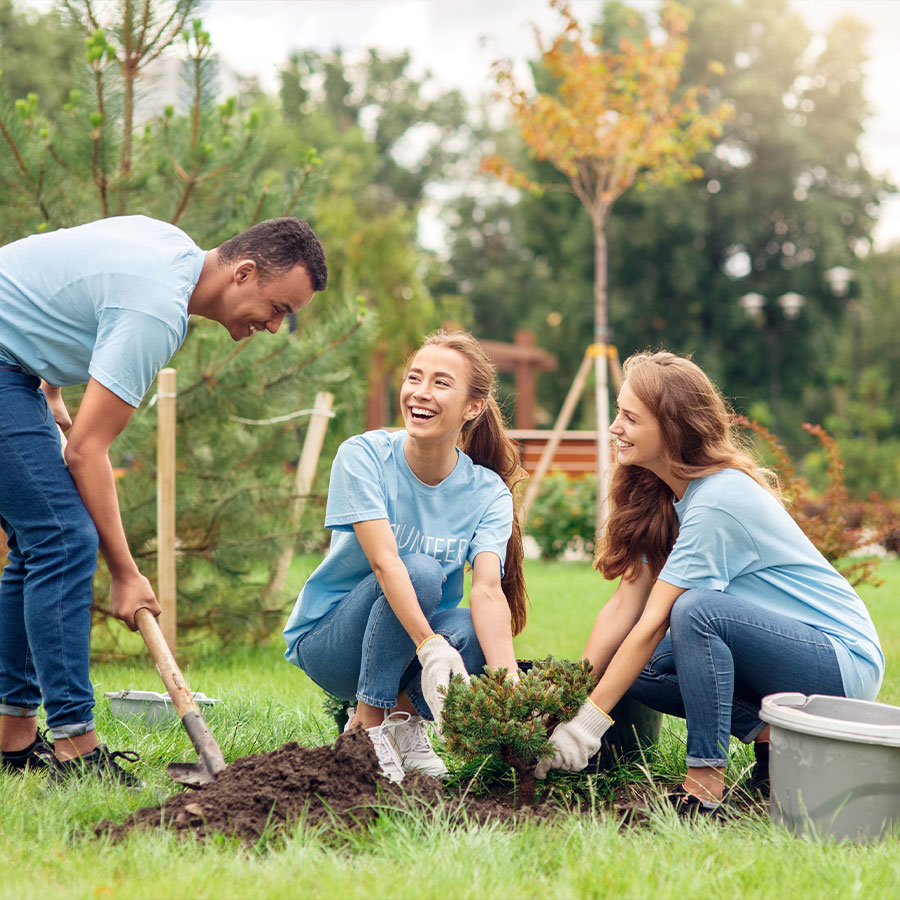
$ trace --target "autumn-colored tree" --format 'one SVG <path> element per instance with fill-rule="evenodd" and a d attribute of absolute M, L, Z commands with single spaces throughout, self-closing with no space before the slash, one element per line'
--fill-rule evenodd
<path fill-rule="evenodd" d="M 549 162 L 567 178 L 569 189 L 578 197 L 590 216 L 594 238 L 594 274 L 595 343 L 587 352 L 595 361 L 596 378 L 598 478 L 601 486 L 606 484 L 609 467 L 609 401 L 607 380 L 610 340 L 607 311 L 607 251 L 606 228 L 614 203 L 630 186 L 653 183 L 672 185 L 701 176 L 702 170 L 692 160 L 721 134 L 721 124 L 732 112 L 730 104 L 711 101 L 705 111 L 700 103 L 708 93 L 702 85 L 682 86 L 681 77 L 687 46 L 689 11 L 671 0 L 663 2 L 658 30 L 638 40 L 623 35 L 613 47 L 601 28 L 589 34 L 575 18 L 565 0 L 550 0 L 563 18 L 564 29 L 547 45 L 536 31 L 542 69 L 552 81 L 550 92 L 528 91 L 518 86 L 509 60 L 496 62 L 494 72 L 501 95 L 510 102 L 515 121 L 528 148 L 537 159 Z M 539 192 L 543 189 L 499 154 L 484 158 L 481 168 L 511 185 Z M 600 530 L 605 521 L 602 489 L 598 494 L 597 525 Z"/>

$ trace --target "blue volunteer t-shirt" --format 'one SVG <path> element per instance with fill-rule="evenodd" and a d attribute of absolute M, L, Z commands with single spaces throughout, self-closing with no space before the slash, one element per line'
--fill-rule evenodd
<path fill-rule="evenodd" d="M 841 576 L 809 540 L 778 500 L 744 472 L 730 469 L 691 481 L 682 499 L 674 503 L 680 526 L 678 538 L 658 578 L 681 589 L 702 588 L 725 592 L 814 627 L 826 635 L 834 647 L 847 697 L 874 700 L 880 687 L 884 670 L 884 658 L 875 628 L 863 602 L 846 579 Z"/>
<path fill-rule="evenodd" d="M 438 609 L 455 608 L 462 601 L 464 568 L 482 551 L 498 555 L 502 571 L 512 527 L 513 507 L 511 493 L 497 473 L 476 464 L 460 450 L 454 471 L 437 485 L 426 485 L 412 473 L 404 453 L 405 431 L 390 432 L 379 430 L 352 437 L 341 445 L 332 466 L 326 512 L 325 526 L 333 530 L 329 553 L 304 585 L 284 630 L 288 660 L 298 665 L 296 643 L 365 578 L 373 572 L 352 527 L 354 523 L 387 518 L 395 536 L 400 555 L 423 554 L 436 558 L 446 575 Z"/>
<path fill-rule="evenodd" d="M 133 407 L 137 407 L 162 366 L 166 364 L 187 336 L 187 304 L 199 278 L 206 254 L 178 227 L 140 215 L 105 219 L 68 229 L 36 235 L 0 247 L 0 357 L 55 386 L 82 384 L 92 377 Z"/>

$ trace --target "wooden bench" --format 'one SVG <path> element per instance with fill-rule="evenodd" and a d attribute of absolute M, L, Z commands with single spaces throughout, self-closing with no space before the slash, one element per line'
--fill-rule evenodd
<path fill-rule="evenodd" d="M 559 471 L 571 477 L 577 477 L 596 474 L 596 431 L 564 431 L 548 471 Z M 511 429 L 507 433 L 511 439 L 519 444 L 522 464 L 530 476 L 535 472 L 542 453 L 552 435 L 550 430 Z"/>

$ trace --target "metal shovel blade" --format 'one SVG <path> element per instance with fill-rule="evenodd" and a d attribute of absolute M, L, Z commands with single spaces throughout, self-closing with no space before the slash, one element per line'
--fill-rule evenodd
<path fill-rule="evenodd" d="M 166 768 L 167 775 L 176 782 L 194 789 L 199 789 L 212 782 L 214 776 L 207 767 L 197 763 L 169 763 Z"/>
<path fill-rule="evenodd" d="M 213 781 L 218 774 L 226 768 L 226 763 L 219 747 L 207 724 L 199 712 L 189 711 L 182 718 L 182 724 L 189 736 L 198 754 L 199 763 L 170 763 L 166 770 L 170 778 L 179 783 L 192 788 L 199 788 Z"/>

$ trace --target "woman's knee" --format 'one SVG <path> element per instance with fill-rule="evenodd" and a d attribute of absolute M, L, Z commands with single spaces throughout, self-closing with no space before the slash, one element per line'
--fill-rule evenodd
<path fill-rule="evenodd" d="M 466 665 L 467 670 L 472 674 L 480 673 L 485 664 L 485 657 L 476 633 L 470 611 L 465 608 L 457 608 L 441 611 L 429 621 L 435 632 L 444 636 L 447 640 L 461 655 Z"/>
<path fill-rule="evenodd" d="M 669 628 L 672 636 L 675 641 L 682 635 L 697 628 L 707 625 L 715 615 L 721 610 L 723 593 L 706 589 L 688 589 L 677 598 L 670 614 Z"/>
<path fill-rule="evenodd" d="M 421 554 L 411 554 L 401 558 L 407 569 L 412 584 L 421 605 L 426 613 L 436 608 L 441 598 L 441 587 L 445 579 L 443 570 L 439 562 L 435 558 Z"/>

